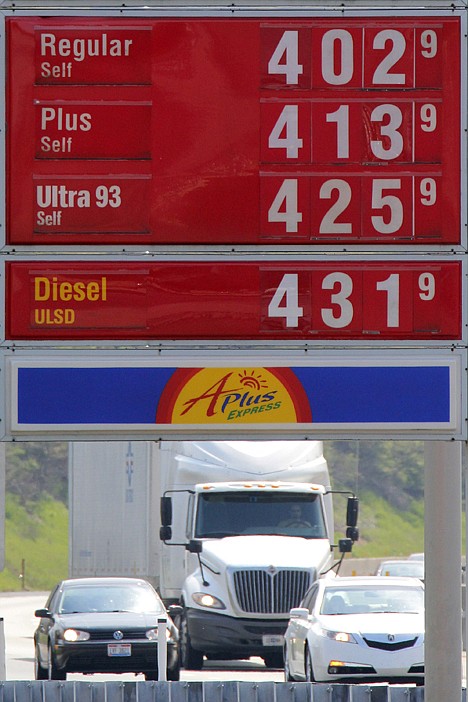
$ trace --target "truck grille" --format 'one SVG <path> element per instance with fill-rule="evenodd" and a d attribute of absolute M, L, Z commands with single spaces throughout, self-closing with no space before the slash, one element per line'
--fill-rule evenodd
<path fill-rule="evenodd" d="M 282 570 L 272 574 L 264 570 L 244 570 L 234 572 L 234 581 L 235 593 L 241 610 L 253 613 L 276 614 L 287 614 L 291 608 L 299 605 L 311 583 L 311 575 L 309 571 L 289 570 Z"/>

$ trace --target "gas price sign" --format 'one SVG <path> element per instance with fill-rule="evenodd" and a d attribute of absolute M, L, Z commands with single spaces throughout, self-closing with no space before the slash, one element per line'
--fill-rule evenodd
<path fill-rule="evenodd" d="M 7 244 L 307 244 L 460 244 L 460 138 L 460 71 L 461 19 L 454 13 L 449 16 L 261 18 L 37 17 L 7 17 Z"/>
<path fill-rule="evenodd" d="M 461 338 L 462 263 L 451 260 L 373 260 L 363 261 L 338 260 L 292 261 L 278 263 L 271 261 L 210 262 L 134 261 L 130 262 L 62 261 L 15 261 L 6 263 L 6 300 L 7 338 L 15 340 L 218 339 L 292 339 L 307 340 L 328 339 L 457 340 Z"/>

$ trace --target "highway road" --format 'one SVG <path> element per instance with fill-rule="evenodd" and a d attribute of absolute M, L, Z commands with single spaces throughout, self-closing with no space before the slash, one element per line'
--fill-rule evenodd
<path fill-rule="evenodd" d="M 33 633 L 37 626 L 39 620 L 34 616 L 34 611 L 44 605 L 49 593 L 35 593 L 22 592 L 18 593 L 0 593 L 0 616 L 3 620 L 5 639 L 5 656 L 6 680 L 34 680 L 34 660 Z M 253 658 L 248 661 L 225 662 L 222 667 L 219 662 L 208 662 L 202 671 L 181 671 L 181 680 L 189 681 L 200 680 L 231 680 L 259 682 L 264 681 L 284 681 L 283 672 L 279 670 L 270 670 L 266 668 L 262 660 L 258 658 Z M 126 681 L 145 680 L 143 675 L 136 676 L 132 674 L 118 675 L 96 675 L 69 674 L 67 680 L 93 680 L 97 681 L 116 680 Z"/>
<path fill-rule="evenodd" d="M 49 593 L 22 593 L 0 593 L 0 616 L 3 620 L 5 639 L 5 654 L 6 680 L 34 680 L 34 669 L 33 633 L 39 620 L 34 616 L 34 611 L 44 605 Z M 266 681 L 284 681 L 283 671 L 266 669 L 262 659 L 252 658 L 248 661 L 220 662 L 207 662 L 202 671 L 181 671 L 181 681 L 198 681 L 215 680 L 226 681 L 230 680 L 259 682 Z M 66 679 L 71 680 L 105 681 L 114 680 L 127 681 L 144 680 L 144 676 L 131 674 L 117 675 L 96 675 L 69 674 Z M 466 662 L 464 653 L 463 658 L 463 686 L 466 687 Z"/>

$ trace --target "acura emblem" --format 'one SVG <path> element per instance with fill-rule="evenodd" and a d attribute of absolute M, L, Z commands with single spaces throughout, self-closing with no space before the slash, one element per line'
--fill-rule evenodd
<path fill-rule="evenodd" d="M 392 634 L 388 634 L 388 639 L 391 643 L 392 642 L 395 640 L 395 636 Z"/>
<path fill-rule="evenodd" d="M 113 638 L 116 640 L 122 640 L 124 636 L 122 632 L 118 630 L 113 633 Z"/>

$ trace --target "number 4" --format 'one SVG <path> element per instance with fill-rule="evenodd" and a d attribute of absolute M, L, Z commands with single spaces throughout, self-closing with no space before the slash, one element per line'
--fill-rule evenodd
<path fill-rule="evenodd" d="M 298 274 L 284 274 L 282 279 L 275 292 L 268 306 L 268 316 L 272 318 L 284 318 L 286 321 L 286 327 L 298 327 L 299 319 L 303 314 L 303 308 L 299 306 L 298 279 Z"/>
<path fill-rule="evenodd" d="M 303 72 L 303 66 L 299 64 L 298 55 L 298 32 L 290 30 L 284 32 L 269 61 L 268 66 L 268 74 L 285 74 L 287 84 L 295 85 L 298 84 L 298 78 Z"/>

